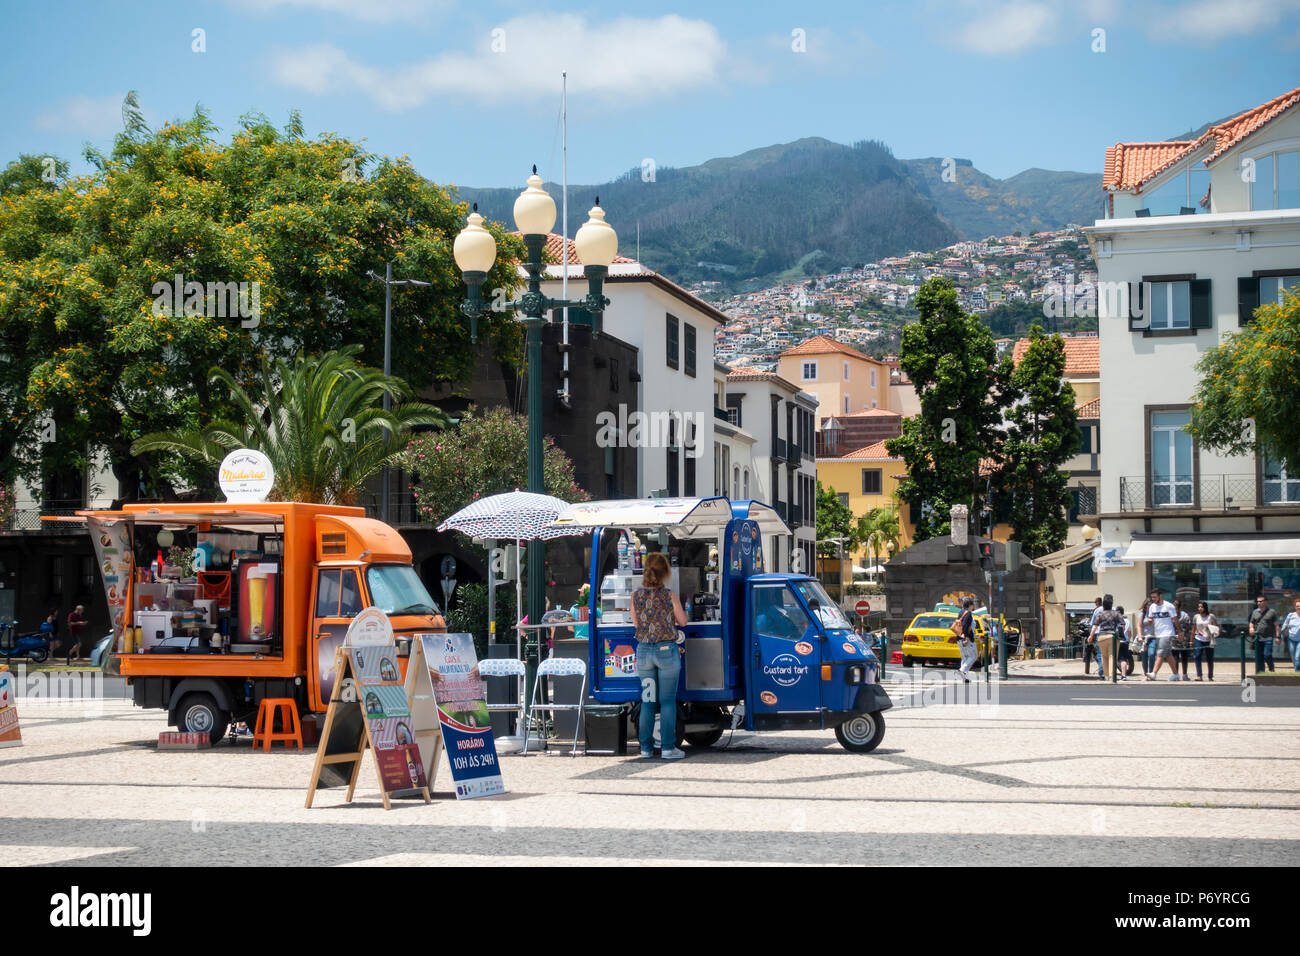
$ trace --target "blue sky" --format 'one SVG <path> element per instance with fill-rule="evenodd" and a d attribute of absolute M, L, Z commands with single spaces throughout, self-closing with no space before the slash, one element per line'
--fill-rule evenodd
<path fill-rule="evenodd" d="M 1164 139 L 1300 86 L 1300 0 L 1064 0 L 746 3 L 696 1 L 682 5 L 410 0 L 197 0 L 193 2 L 31 3 L 4 0 L 6 121 L 0 128 L 0 163 L 23 152 L 72 158 L 78 172 L 83 142 L 107 149 L 120 125 L 120 98 L 135 88 L 152 126 L 206 105 L 225 136 L 243 112 L 259 110 L 281 125 L 292 108 L 300 109 L 309 134 L 326 131 L 361 140 L 374 152 L 409 155 L 421 173 L 439 182 L 479 186 L 520 184 L 534 161 L 547 178 L 559 179 L 559 72 L 569 70 L 569 178 L 574 184 L 605 181 L 652 158 L 659 166 L 684 166 L 806 136 L 883 140 L 900 158 L 958 156 L 1001 178 L 1029 167 L 1100 171 L 1106 146 L 1118 141 Z M 193 51 L 195 29 L 203 30 L 204 53 Z"/>

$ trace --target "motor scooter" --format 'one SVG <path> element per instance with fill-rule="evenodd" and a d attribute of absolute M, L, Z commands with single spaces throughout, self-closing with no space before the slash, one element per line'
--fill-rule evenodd
<path fill-rule="evenodd" d="M 35 663 L 41 663 L 47 660 L 50 654 L 51 636 L 50 632 L 36 632 L 25 635 L 14 636 L 17 621 L 13 621 L 4 626 L 0 634 L 0 658 L 11 660 L 16 657 L 29 659 Z"/>

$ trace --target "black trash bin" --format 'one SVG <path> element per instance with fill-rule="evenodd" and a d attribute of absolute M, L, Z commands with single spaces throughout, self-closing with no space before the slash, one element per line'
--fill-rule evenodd
<path fill-rule="evenodd" d="M 583 712 L 586 741 L 586 755 L 627 755 L 628 738 L 626 712 L 624 706 L 599 705 L 585 707 Z"/>

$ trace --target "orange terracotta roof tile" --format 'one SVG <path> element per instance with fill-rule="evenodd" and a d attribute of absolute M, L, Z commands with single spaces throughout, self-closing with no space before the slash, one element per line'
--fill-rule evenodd
<path fill-rule="evenodd" d="M 547 237 L 544 260 L 558 265 L 563 264 L 561 250 L 565 238 L 558 234 L 550 233 Z M 568 257 L 567 264 L 572 265 L 581 265 L 576 253 L 576 244 L 574 239 L 569 238 L 567 242 Z M 633 263 L 637 260 L 617 255 L 612 262 L 619 263 Z"/>
<path fill-rule="evenodd" d="M 841 456 L 841 460 L 901 460 L 900 456 L 891 455 L 886 448 L 886 440 L 881 440 Z"/>
<path fill-rule="evenodd" d="M 1077 405 L 1076 410 L 1077 417 L 1081 419 L 1088 418 L 1100 418 L 1100 400 L 1097 398 L 1088 402 Z"/>
<path fill-rule="evenodd" d="M 1063 336 L 1065 359 L 1065 375 L 1099 375 L 1099 341 L 1097 336 Z M 1019 365 L 1029 347 L 1029 338 L 1022 338 L 1017 341 L 1012 352 L 1013 363 Z"/>
<path fill-rule="evenodd" d="M 820 335 L 809 339 L 798 345 L 780 352 L 780 356 L 794 355 L 840 353 L 848 355 L 878 364 L 884 364 L 843 343 L 824 335 Z"/>
<path fill-rule="evenodd" d="M 1127 190 L 1136 189 L 1195 149 L 1201 140 L 1137 143 L 1118 143 L 1107 149 L 1103 182 L 1103 190 Z"/>
<path fill-rule="evenodd" d="M 1215 126 L 1208 130 L 1203 139 L 1213 138 L 1215 144 L 1214 149 L 1204 162 L 1208 165 L 1215 161 L 1227 151 L 1286 111 L 1300 102 L 1300 88 L 1296 88 L 1269 101 Z"/>

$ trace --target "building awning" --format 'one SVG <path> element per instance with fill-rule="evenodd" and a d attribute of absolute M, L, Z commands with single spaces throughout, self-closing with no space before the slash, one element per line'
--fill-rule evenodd
<path fill-rule="evenodd" d="M 1193 561 L 1262 561 L 1300 558 L 1300 536 L 1293 534 L 1258 534 L 1250 535 L 1209 533 L 1174 535 L 1133 535 L 1125 556 L 1125 561 L 1140 562 L 1179 563 Z"/>
<path fill-rule="evenodd" d="M 1093 552 L 1100 544 L 1099 537 L 1092 540 L 1076 545 L 1033 559 L 1030 563 L 1037 567 L 1048 569 L 1070 566 L 1091 559 Z"/>

